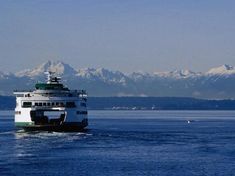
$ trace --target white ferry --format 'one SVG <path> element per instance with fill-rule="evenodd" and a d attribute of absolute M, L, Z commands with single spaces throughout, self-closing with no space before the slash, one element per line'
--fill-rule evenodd
<path fill-rule="evenodd" d="M 87 100 L 87 93 L 83 90 L 70 90 L 66 87 L 60 82 L 61 78 L 54 76 L 54 73 L 50 72 L 46 72 L 47 76 L 47 83 L 35 83 L 35 90 L 31 91 L 13 91 L 16 96 L 15 121 L 16 127 L 20 127 L 29 130 L 37 130 L 60 131 L 73 131 L 82 130 L 88 125 Z"/>

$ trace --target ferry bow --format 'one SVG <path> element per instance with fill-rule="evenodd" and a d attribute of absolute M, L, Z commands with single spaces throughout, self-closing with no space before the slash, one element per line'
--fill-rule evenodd
<path fill-rule="evenodd" d="M 29 130 L 37 130 L 60 131 L 72 131 L 83 130 L 88 124 L 87 99 L 87 95 L 85 90 L 71 90 L 63 85 L 60 77 L 56 77 L 53 72 L 46 72 L 47 76 L 47 83 L 36 83 L 34 91 L 13 91 L 16 96 L 15 121 L 16 127 L 20 127 Z"/>

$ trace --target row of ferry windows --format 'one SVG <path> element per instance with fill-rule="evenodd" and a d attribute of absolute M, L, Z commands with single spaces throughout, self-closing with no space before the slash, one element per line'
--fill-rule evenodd
<path fill-rule="evenodd" d="M 23 102 L 23 103 L 22 107 L 26 107 L 39 106 L 55 106 L 59 107 L 57 106 L 62 107 L 76 107 L 76 106 L 75 102 L 65 102 L 67 103 L 61 102 L 35 102 L 33 106 L 32 102 Z M 80 106 L 85 107 L 86 107 L 86 104 L 85 103 L 81 103 Z"/>
<path fill-rule="evenodd" d="M 77 111 L 77 114 L 80 115 L 87 115 L 89 113 L 86 111 Z M 16 116 L 17 115 L 20 115 L 21 113 L 21 111 L 15 111 Z"/>

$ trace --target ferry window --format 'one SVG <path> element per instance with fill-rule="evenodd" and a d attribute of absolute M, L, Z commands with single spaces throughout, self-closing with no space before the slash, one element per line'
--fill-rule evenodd
<path fill-rule="evenodd" d="M 39 106 L 42 106 L 42 103 L 39 103 Z"/>
<path fill-rule="evenodd" d="M 50 106 L 50 103 L 48 101 L 47 106 Z"/>
<path fill-rule="evenodd" d="M 46 103 L 43 103 L 43 106 L 46 106 Z"/>
<path fill-rule="evenodd" d="M 53 102 L 50 104 L 53 106 L 56 104 Z"/>
<path fill-rule="evenodd" d="M 38 103 L 35 103 L 35 106 L 38 106 Z"/>
<path fill-rule="evenodd" d="M 20 115 L 21 113 L 21 111 L 15 111 L 15 113 L 16 115 Z"/>
<path fill-rule="evenodd" d="M 82 107 L 86 107 L 86 103 L 82 103 L 80 104 Z"/>
<path fill-rule="evenodd" d="M 66 102 L 66 107 L 76 107 L 75 102 Z"/>
<path fill-rule="evenodd" d="M 59 102 L 56 102 L 56 106 L 59 106 Z"/>
<path fill-rule="evenodd" d="M 61 101 L 60 106 L 64 106 L 64 103 L 62 102 Z"/>
<path fill-rule="evenodd" d="M 32 102 L 23 102 L 23 107 L 31 107 L 32 106 Z"/>

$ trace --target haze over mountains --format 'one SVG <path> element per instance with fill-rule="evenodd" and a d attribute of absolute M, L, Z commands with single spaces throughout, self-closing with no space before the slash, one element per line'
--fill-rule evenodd
<path fill-rule="evenodd" d="M 177 70 L 169 72 L 158 72 L 150 73 L 136 72 L 129 74 L 125 74 L 119 71 L 112 71 L 107 69 L 101 68 L 96 69 L 90 68 L 76 69 L 65 63 L 58 61 L 48 61 L 32 69 L 23 70 L 16 73 L 8 73 L 0 72 L 0 95 L 12 95 L 13 90 L 18 89 L 34 89 L 34 84 L 38 81 L 43 81 L 46 79 L 44 72 L 49 70 L 55 72 L 63 78 L 63 83 L 73 89 L 86 89 L 90 97 L 91 96 L 156 96 L 179 97 L 190 97 L 212 99 L 235 99 L 235 71 L 234 66 L 224 65 L 211 69 L 205 73 L 195 72 L 188 70 Z"/>

